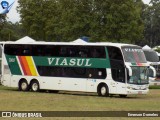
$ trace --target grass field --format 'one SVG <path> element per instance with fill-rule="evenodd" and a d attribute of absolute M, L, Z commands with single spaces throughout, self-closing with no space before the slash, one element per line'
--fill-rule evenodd
<path fill-rule="evenodd" d="M 0 86 L 0 111 L 160 111 L 160 89 L 150 89 L 150 90 L 149 94 L 145 95 L 130 96 L 126 98 L 119 98 L 118 96 L 110 97 L 98 97 L 97 94 L 92 94 L 73 92 L 61 92 L 57 94 L 52 93 L 38 92 L 40 93 L 26 92 L 21 92 L 16 89 Z M 106 118 L 102 117 L 100 118 L 64 118 L 63 119 L 68 120 L 76 120 L 74 119 L 81 120 L 85 120 L 85 119 L 89 120 L 94 119 L 98 120 L 105 119 L 117 119 L 116 117 L 114 118 Z M 146 120 L 149 119 L 153 120 L 157 119 L 158 120 L 158 118 L 148 117 L 150 118 L 140 118 L 136 117 L 132 118 L 130 118 L 135 120 L 142 119 Z M 31 120 L 37 120 L 41 119 L 42 120 L 43 118 L 28 118 Z M 53 118 L 48 118 L 44 119 L 48 120 L 53 120 Z M 129 119 L 122 116 L 121 120 L 125 119 Z M 54 118 L 55 119 L 59 120 L 63 118 L 60 118 Z M 18 118 L 21 120 L 27 118 Z M 7 119 L 3 118 L 4 120 L 8 120 L 8 117 Z M 13 119 L 18 120 L 17 118 L 13 118 Z M 0 120 L 2 119 L 1 117 Z"/>

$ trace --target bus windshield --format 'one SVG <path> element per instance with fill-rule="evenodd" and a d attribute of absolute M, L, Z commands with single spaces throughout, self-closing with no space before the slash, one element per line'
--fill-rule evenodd
<path fill-rule="evenodd" d="M 131 84 L 148 84 L 149 83 L 148 76 L 148 68 L 146 67 L 133 66 L 131 67 L 132 69 L 132 76 L 128 79 L 128 83 Z"/>
<path fill-rule="evenodd" d="M 147 62 L 143 51 L 140 47 L 122 47 L 123 55 L 124 53 L 124 58 L 126 62 L 139 63 L 146 63 Z"/>

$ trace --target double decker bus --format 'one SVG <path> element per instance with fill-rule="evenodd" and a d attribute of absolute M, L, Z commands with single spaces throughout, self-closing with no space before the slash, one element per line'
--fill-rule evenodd
<path fill-rule="evenodd" d="M 26 91 L 30 90 L 35 92 L 41 90 L 50 90 L 54 92 L 63 91 L 72 91 L 93 92 L 98 93 L 99 96 L 120 95 L 120 97 L 125 97 L 130 94 L 147 94 L 149 85 L 148 72 L 148 68 L 149 66 L 146 60 L 145 56 L 141 47 L 135 45 L 115 43 L 89 43 L 59 42 L 39 42 L 24 44 L 10 42 L 12 43 L 5 43 L 3 49 L 2 59 L 3 63 L 2 70 L 2 83 L 4 86 L 15 87 L 22 91 Z"/>
<path fill-rule="evenodd" d="M 147 62 L 150 64 L 149 75 L 149 81 L 150 85 L 160 85 L 160 64 L 159 57 L 157 52 L 151 49 L 143 49 L 144 53 L 146 57 Z"/>

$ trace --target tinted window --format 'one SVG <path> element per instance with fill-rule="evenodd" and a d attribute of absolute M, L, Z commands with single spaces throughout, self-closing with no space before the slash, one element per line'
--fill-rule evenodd
<path fill-rule="evenodd" d="M 114 60 L 110 60 L 111 68 L 112 76 L 113 80 L 121 82 L 125 82 L 125 70 L 124 63 L 121 61 Z"/>
<path fill-rule="evenodd" d="M 146 63 L 147 62 L 143 51 L 140 47 L 136 46 L 138 47 L 134 46 L 136 47 L 125 46 L 127 47 L 122 47 L 123 55 L 124 53 L 124 58 L 126 62 L 141 63 Z"/>
<path fill-rule="evenodd" d="M 115 47 L 107 47 L 108 51 L 109 58 L 113 60 L 123 60 L 123 57 L 121 52 L 119 48 Z"/>
<path fill-rule="evenodd" d="M 13 55 L 24 56 L 47 56 L 64 57 L 74 57 L 91 58 L 105 58 L 106 56 L 105 51 L 105 47 L 101 46 L 73 46 L 55 45 L 28 45 L 10 44 L 6 44 L 5 47 L 5 54 Z"/>
<path fill-rule="evenodd" d="M 61 77 L 65 77 L 80 78 L 88 78 L 101 79 L 105 79 L 106 77 L 106 69 L 100 68 L 85 68 L 69 67 L 58 67 L 48 66 L 50 67 L 42 66 L 37 66 L 38 71 L 41 76 L 48 76 Z"/>
<path fill-rule="evenodd" d="M 147 61 L 152 62 L 159 62 L 159 58 L 156 52 L 152 50 L 143 50 Z"/>
<path fill-rule="evenodd" d="M 61 46 L 60 52 L 60 56 L 67 57 L 75 57 L 90 58 L 105 58 L 106 56 L 105 52 L 105 48 L 104 47 L 90 46 Z"/>
<path fill-rule="evenodd" d="M 125 82 L 125 70 L 123 58 L 122 54 L 120 49 L 116 47 L 112 47 L 111 46 L 107 47 L 107 48 L 110 61 L 111 67 L 112 76 L 113 80 L 120 82 Z"/>

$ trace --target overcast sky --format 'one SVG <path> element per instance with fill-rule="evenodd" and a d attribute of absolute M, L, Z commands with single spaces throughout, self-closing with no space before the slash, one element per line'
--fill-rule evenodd
<path fill-rule="evenodd" d="M 19 0 L 15 0 L 15 2 L 9 13 L 7 15 L 8 19 L 6 20 L 13 22 L 14 23 L 20 20 L 20 17 L 18 13 L 17 12 L 16 8 L 18 4 L 17 1 Z M 151 1 L 149 0 L 143 0 L 144 3 L 147 4 Z"/>
<path fill-rule="evenodd" d="M 13 22 L 14 23 L 20 20 L 20 16 L 17 12 L 16 8 L 18 5 L 17 1 L 19 0 L 15 0 L 15 2 L 12 7 L 10 11 L 7 15 L 8 19 L 6 20 Z"/>

